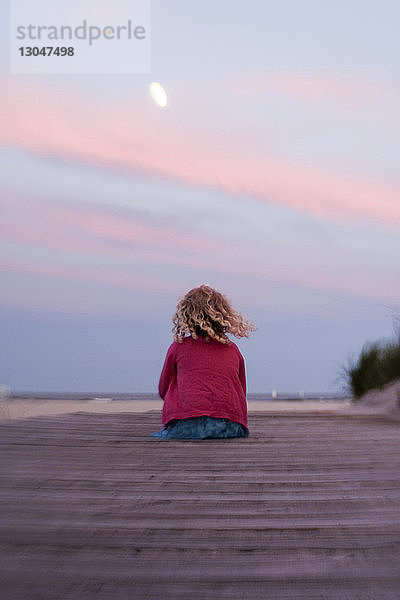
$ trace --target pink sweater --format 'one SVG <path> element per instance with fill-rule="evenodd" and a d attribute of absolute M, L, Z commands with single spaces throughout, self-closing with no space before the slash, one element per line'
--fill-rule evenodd
<path fill-rule="evenodd" d="M 223 344 L 214 340 L 207 342 L 200 336 L 196 341 L 191 337 L 186 337 L 182 343 L 173 342 L 167 352 L 159 383 L 159 394 L 164 400 L 162 415 L 162 421 L 164 425 L 174 419 L 181 419 L 206 415 L 211 417 L 226 418 L 247 426 L 246 380 L 244 359 L 236 345 L 232 341 L 228 344 Z"/>

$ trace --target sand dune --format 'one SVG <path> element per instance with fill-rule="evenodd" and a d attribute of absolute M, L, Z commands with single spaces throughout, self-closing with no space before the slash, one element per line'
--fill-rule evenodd
<path fill-rule="evenodd" d="M 353 403 L 351 410 L 353 413 L 374 415 L 386 415 L 395 418 L 400 418 L 400 380 L 390 383 L 381 390 L 372 390 L 367 393 L 359 400 Z"/>

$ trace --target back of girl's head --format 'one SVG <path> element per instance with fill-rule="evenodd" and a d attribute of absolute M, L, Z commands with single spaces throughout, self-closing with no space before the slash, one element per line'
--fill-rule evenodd
<path fill-rule="evenodd" d="M 236 337 L 248 337 L 250 332 L 255 330 L 254 325 L 233 308 L 230 302 L 224 295 L 207 285 L 202 285 L 191 290 L 179 300 L 176 312 L 173 317 L 173 329 L 174 339 L 180 343 L 189 334 L 196 340 L 200 335 L 208 341 L 210 338 L 223 343 L 230 343 L 226 334 L 230 333 Z"/>

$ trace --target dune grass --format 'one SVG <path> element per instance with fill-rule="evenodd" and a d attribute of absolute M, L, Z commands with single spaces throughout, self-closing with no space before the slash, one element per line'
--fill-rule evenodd
<path fill-rule="evenodd" d="M 349 365 L 344 368 L 344 373 L 347 384 L 355 398 L 359 398 L 368 391 L 374 389 L 381 389 L 387 384 L 399 378 L 400 378 L 400 334 L 398 334 L 398 339 L 390 342 L 377 342 L 365 345 L 362 349 L 358 358 L 354 361 L 350 361 Z"/>

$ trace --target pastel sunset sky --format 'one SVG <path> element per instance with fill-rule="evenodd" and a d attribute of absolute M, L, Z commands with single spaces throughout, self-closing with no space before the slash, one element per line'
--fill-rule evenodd
<path fill-rule="evenodd" d="M 0 180 L 0 348 L 0 381 L 17 390 L 124 392 L 155 392 L 166 349 L 171 341 L 171 317 L 178 298 L 192 287 L 206 282 L 223 292 L 258 328 L 249 340 L 236 341 L 246 358 L 249 392 L 340 390 L 339 370 L 366 342 L 390 336 L 400 307 L 400 113 L 400 57 L 398 41 L 400 3 L 395 0 L 249 0 L 245 3 L 232 0 L 152 0 L 152 72 L 147 75 L 11 75 L 9 69 L 8 9 L 1 7 L 0 116 L 1 175 Z M 159 80 L 167 91 L 169 104 L 163 110 L 150 99 L 149 83 Z"/>

